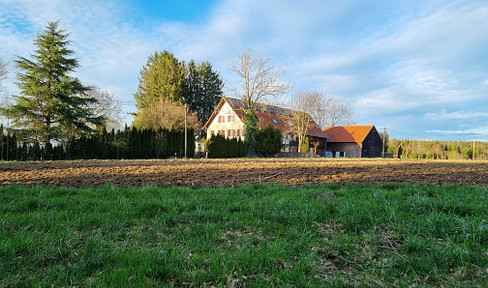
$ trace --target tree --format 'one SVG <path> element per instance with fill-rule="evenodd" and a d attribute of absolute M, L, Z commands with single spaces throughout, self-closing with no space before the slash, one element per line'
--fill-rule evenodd
<path fill-rule="evenodd" d="M 304 92 L 302 91 L 295 94 L 290 98 L 288 106 L 292 109 L 291 111 L 291 115 L 285 115 L 285 121 L 288 121 L 290 124 L 290 128 L 289 133 L 297 137 L 298 143 L 298 151 L 301 152 L 302 150 L 302 144 L 306 138 L 306 134 L 313 120 L 309 114 L 312 110 L 315 104 L 316 96 L 317 96 L 316 92 Z M 308 145 L 306 149 L 308 152 Z"/>
<path fill-rule="evenodd" d="M 292 88 L 291 84 L 282 81 L 281 78 L 286 73 L 284 68 L 277 67 L 270 63 L 270 58 L 264 54 L 260 55 L 254 55 L 252 50 L 248 49 L 247 51 L 238 55 L 238 59 L 229 64 L 229 69 L 240 78 L 240 87 L 235 87 L 229 83 L 231 91 L 239 98 L 245 101 L 251 111 L 252 110 L 256 109 L 255 104 L 269 101 L 269 97 L 278 97 L 284 95 Z"/>
<path fill-rule="evenodd" d="M 2 84 L 5 79 L 7 75 L 7 65 L 3 60 L 3 59 L 0 54 L 0 92 L 4 91 L 3 90 L 3 88 Z"/>
<path fill-rule="evenodd" d="M 274 127 L 269 123 L 266 128 L 258 130 L 257 136 L 257 152 L 261 155 L 266 156 L 270 156 L 275 155 L 279 153 L 282 147 L 282 134 L 280 129 Z"/>
<path fill-rule="evenodd" d="M 121 116 L 122 106 L 122 102 L 116 98 L 114 94 L 102 89 L 96 85 L 90 85 L 90 90 L 84 94 L 80 95 L 83 98 L 93 98 L 97 100 L 97 102 L 88 102 L 85 108 L 93 112 L 95 117 L 103 117 L 104 120 L 102 125 L 106 128 L 106 127 L 119 128 L 120 124 L 122 121 Z"/>
<path fill-rule="evenodd" d="M 169 100 L 160 99 L 157 103 L 152 104 L 136 114 L 133 124 L 137 129 L 150 129 L 157 130 L 160 128 L 169 129 L 167 130 L 176 129 L 174 130 L 184 129 L 185 122 L 184 121 L 185 109 L 184 105 L 173 102 Z M 193 113 L 187 113 L 187 119 L 188 127 L 198 128 L 198 117 Z"/>
<path fill-rule="evenodd" d="M 188 104 L 191 111 L 197 114 L 201 124 L 204 124 L 208 120 L 223 94 L 222 90 L 223 86 L 223 82 L 220 77 L 219 73 L 212 70 L 212 65 L 208 62 L 203 62 L 197 66 L 193 60 L 191 60 L 188 65 L 183 96 L 183 102 Z"/>
<path fill-rule="evenodd" d="M 157 102 L 161 99 L 168 100 L 172 102 L 182 102 L 183 86 L 186 72 L 184 63 L 179 61 L 173 54 L 166 51 L 160 52 L 162 53 L 155 52 L 154 55 L 149 56 L 146 66 L 141 69 L 140 74 L 139 83 L 137 91 L 134 95 L 137 109 L 142 110 Z"/>
<path fill-rule="evenodd" d="M 44 31 L 38 35 L 34 43 L 37 49 L 31 56 L 33 61 L 19 56 L 15 62 L 17 67 L 21 72 L 17 72 L 18 84 L 20 91 L 20 95 L 14 96 L 16 102 L 8 109 L 2 109 L 1 113 L 13 119 L 13 125 L 23 130 L 24 136 L 31 140 L 38 141 L 45 145 L 46 155 L 50 157 L 52 149 L 51 141 L 66 138 L 66 130 L 75 130 L 81 133 L 88 133 L 93 131 L 90 125 L 100 125 L 104 117 L 96 117 L 91 110 L 85 109 L 90 103 L 97 103 L 96 99 L 85 96 L 90 88 L 82 85 L 79 79 L 69 76 L 79 65 L 77 59 L 69 58 L 74 52 L 67 47 L 72 41 L 68 39 L 69 35 L 59 28 L 59 21 L 49 22 Z"/>
<path fill-rule="evenodd" d="M 309 111 L 310 115 L 321 129 L 327 127 L 331 127 L 345 125 L 353 125 L 355 122 L 352 107 L 353 109 L 353 104 L 344 99 L 326 95 L 323 91 L 314 91 L 312 92 L 308 92 L 311 106 Z"/>
<path fill-rule="evenodd" d="M 160 105 L 160 99 L 165 103 L 173 102 L 180 104 L 186 103 L 189 107 L 189 110 L 198 116 L 201 124 L 207 121 L 222 96 L 223 83 L 218 72 L 213 71 L 212 66 L 209 62 L 203 62 L 197 66 L 192 59 L 186 67 L 183 61 L 179 61 L 174 55 L 166 51 L 159 53 L 157 52 L 149 57 L 146 65 L 141 69 L 138 89 L 134 96 L 137 102 L 136 106 L 142 115 L 153 112 L 144 112 L 146 108 L 154 109 L 154 104 Z M 162 123 L 155 123 L 154 126 L 158 126 Z M 167 119 L 172 122 L 175 119 Z"/>
<path fill-rule="evenodd" d="M 310 147 L 309 138 L 307 137 L 305 137 L 301 146 L 298 147 L 300 147 L 299 150 L 300 153 L 309 153 L 310 151 Z"/>
<path fill-rule="evenodd" d="M 255 114 L 256 104 L 268 101 L 271 96 L 275 98 L 285 94 L 293 87 L 288 83 L 280 80 L 285 73 L 285 69 L 275 66 L 270 63 L 270 58 L 264 54 L 256 56 L 250 48 L 246 52 L 239 54 L 237 59 L 228 65 L 229 69 L 240 79 L 238 88 L 229 83 L 231 91 L 239 98 L 245 101 L 247 108 L 246 117 L 251 114 Z M 254 156 L 256 152 L 256 138 L 257 128 L 250 126 L 246 123 L 245 132 L 246 138 L 246 142 L 248 146 L 248 155 Z M 254 121 L 250 121 L 251 126 Z"/>

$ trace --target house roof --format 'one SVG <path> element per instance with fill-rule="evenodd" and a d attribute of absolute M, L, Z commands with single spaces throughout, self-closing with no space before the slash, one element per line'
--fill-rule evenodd
<path fill-rule="evenodd" d="M 256 115 L 258 118 L 257 128 L 264 128 L 269 124 L 279 129 L 283 132 L 290 131 L 290 124 L 284 116 L 293 116 L 293 110 L 265 104 L 257 103 L 256 108 Z M 245 122 L 245 110 L 249 109 L 246 102 L 240 99 L 226 97 L 222 97 L 221 101 L 219 102 L 211 116 L 209 118 L 207 122 L 203 127 L 203 129 L 207 129 L 210 124 L 217 115 L 224 103 L 226 102 L 230 105 L 242 122 Z M 311 120 L 308 127 L 306 135 L 321 138 L 327 138 L 327 135 L 318 126 L 313 120 Z"/>
<path fill-rule="evenodd" d="M 351 143 L 362 143 L 370 132 L 374 127 L 374 125 L 361 125 L 359 126 L 348 126 L 326 127 L 324 131 L 328 137 L 327 142 L 332 143 L 330 142 Z"/>

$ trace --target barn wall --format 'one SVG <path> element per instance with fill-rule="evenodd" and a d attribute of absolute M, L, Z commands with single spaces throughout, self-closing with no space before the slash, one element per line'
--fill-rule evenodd
<path fill-rule="evenodd" d="M 382 140 L 379 134 L 375 128 L 373 126 L 373 128 L 370 132 L 366 137 L 362 144 L 362 157 L 370 158 L 375 157 L 381 157 L 382 144 Z"/>
<path fill-rule="evenodd" d="M 317 155 L 324 156 L 325 156 L 326 146 L 327 148 L 326 140 L 325 138 L 321 138 L 312 136 L 308 136 L 309 138 L 309 147 L 313 149 L 315 147 L 314 144 L 314 143 L 318 143 L 320 144 L 316 147 L 316 151 Z"/>
<path fill-rule="evenodd" d="M 342 151 L 346 153 L 345 157 L 350 158 L 360 158 L 361 156 L 361 146 L 357 143 L 335 143 L 327 142 L 327 151 L 332 151 L 335 155 L 335 152 L 340 152 Z"/>

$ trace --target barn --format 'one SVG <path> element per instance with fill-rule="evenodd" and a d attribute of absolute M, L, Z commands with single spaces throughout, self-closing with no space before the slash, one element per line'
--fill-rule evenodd
<path fill-rule="evenodd" d="M 381 157 L 382 147 L 382 140 L 377 130 L 374 125 L 362 125 L 358 126 L 348 126 L 326 127 L 324 130 L 327 136 L 327 150 L 332 152 L 333 157 L 364 158 Z"/>

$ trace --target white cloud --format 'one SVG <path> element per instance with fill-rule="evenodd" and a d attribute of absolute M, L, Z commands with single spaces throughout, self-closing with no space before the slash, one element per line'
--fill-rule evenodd
<path fill-rule="evenodd" d="M 488 113 L 486 112 L 463 111 L 459 111 L 447 112 L 444 108 L 440 111 L 435 113 L 426 113 L 425 116 L 426 117 L 433 121 L 439 121 L 460 120 L 483 119 L 485 119 L 488 124 Z"/>
<path fill-rule="evenodd" d="M 475 127 L 477 128 L 472 128 L 464 130 L 450 130 L 448 129 L 444 130 L 438 129 L 440 130 L 428 130 L 425 132 L 434 134 L 439 135 L 445 139 L 454 140 L 462 139 L 466 141 L 480 141 L 485 142 L 488 135 L 488 128 L 484 127 Z"/>

